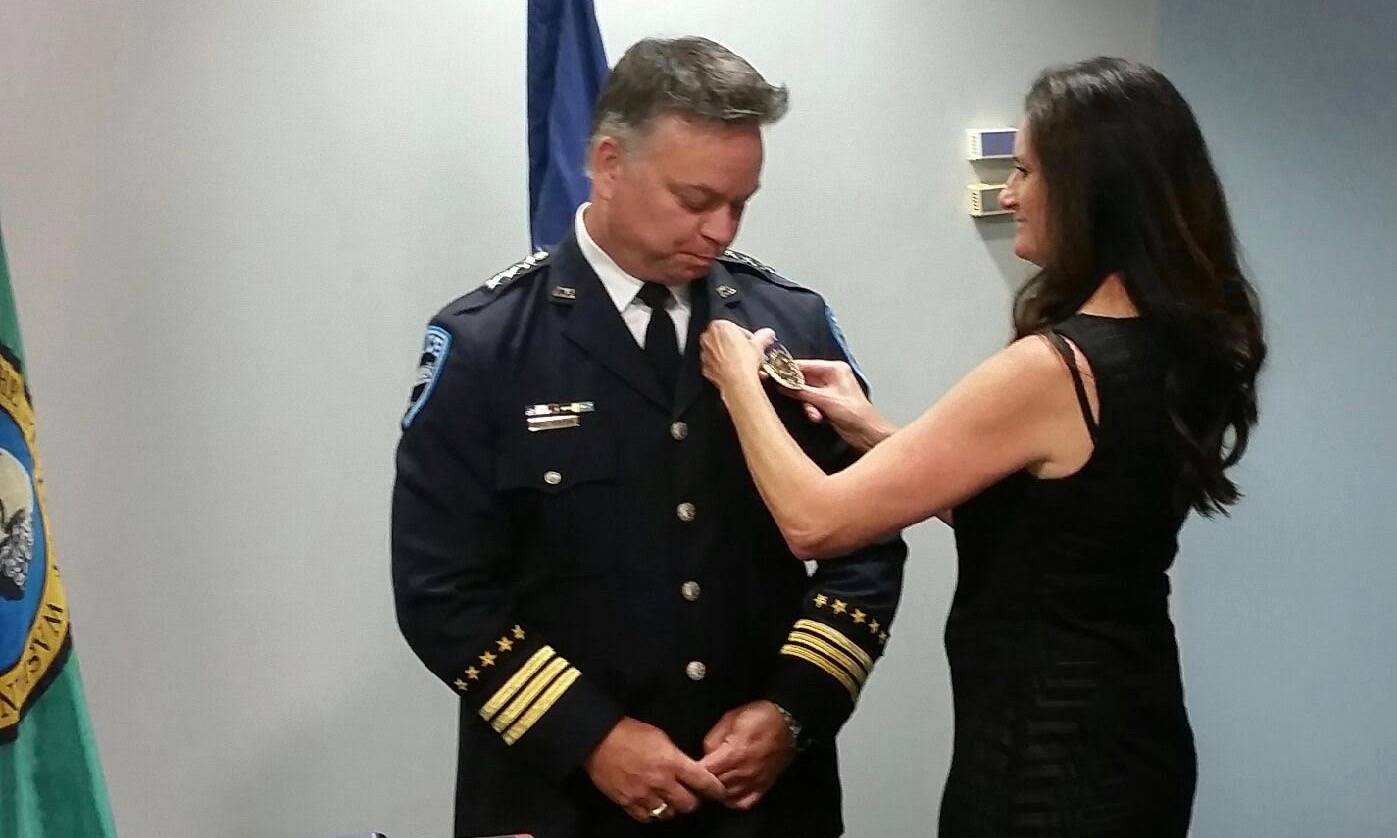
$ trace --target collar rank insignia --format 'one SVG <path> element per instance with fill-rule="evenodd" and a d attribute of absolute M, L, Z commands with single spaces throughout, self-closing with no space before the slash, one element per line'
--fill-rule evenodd
<path fill-rule="evenodd" d="M 773 274 L 777 273 L 771 267 L 744 253 L 730 249 L 726 249 L 723 255 L 727 258 L 742 263 L 766 273 Z"/>
<path fill-rule="evenodd" d="M 539 264 L 549 256 L 548 251 L 538 250 L 523 260 L 491 277 L 484 286 L 493 292 L 508 284 L 517 277 Z"/>

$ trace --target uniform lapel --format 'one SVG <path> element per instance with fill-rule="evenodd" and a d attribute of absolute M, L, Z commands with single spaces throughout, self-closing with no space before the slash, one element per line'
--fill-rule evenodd
<path fill-rule="evenodd" d="M 664 397 L 655 373 L 621 317 L 609 295 L 581 253 L 574 236 L 570 235 L 559 246 L 554 257 L 555 269 L 549 273 L 549 300 L 572 307 L 564 328 L 565 336 L 598 363 L 605 367 L 624 383 L 647 397 L 668 413 L 671 408 L 670 399 Z"/>
<path fill-rule="evenodd" d="M 681 415 L 700 393 L 706 383 L 701 374 L 699 339 L 709 321 L 710 302 L 706 291 L 710 284 L 709 278 L 701 278 L 690 285 L 691 310 L 684 355 L 677 383 L 674 408 L 675 416 Z"/>
<path fill-rule="evenodd" d="M 741 305 L 742 292 L 734 278 L 721 263 L 715 261 L 707 277 L 693 283 L 691 299 L 693 305 L 684 361 L 676 392 L 675 415 L 683 415 L 708 385 L 701 372 L 699 339 L 702 333 L 712 319 L 726 319 L 750 329 L 749 322 Z"/>

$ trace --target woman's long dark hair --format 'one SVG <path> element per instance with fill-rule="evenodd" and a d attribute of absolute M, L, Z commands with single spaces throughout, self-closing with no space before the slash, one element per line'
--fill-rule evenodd
<path fill-rule="evenodd" d="M 1166 377 L 1167 403 L 1184 464 L 1177 489 L 1180 512 L 1190 506 L 1208 517 L 1239 500 L 1238 487 L 1224 472 L 1243 455 L 1257 415 L 1255 381 L 1266 353 L 1257 296 L 1238 264 L 1233 230 L 1223 192 L 1193 112 L 1173 85 L 1155 69 L 1119 58 L 1097 58 L 1043 71 L 1026 96 L 1026 124 L 1046 190 L 1049 240 L 1046 264 L 1016 295 L 1013 320 L 1018 338 L 1036 333 L 1075 313 L 1111 273 L 1119 273 L 1136 308 L 1156 324 L 1172 358 Z"/>

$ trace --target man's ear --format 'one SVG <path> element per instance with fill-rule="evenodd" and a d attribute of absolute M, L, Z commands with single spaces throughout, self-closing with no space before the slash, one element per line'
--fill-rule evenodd
<path fill-rule="evenodd" d="M 608 199 L 614 194 L 617 183 L 620 179 L 625 161 L 625 150 L 617 139 L 611 136 L 602 136 L 593 146 L 591 150 L 590 167 L 594 190 L 599 198 Z"/>

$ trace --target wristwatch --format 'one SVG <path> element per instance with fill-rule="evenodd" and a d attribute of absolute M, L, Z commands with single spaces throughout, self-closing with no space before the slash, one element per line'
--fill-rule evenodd
<path fill-rule="evenodd" d="M 802 737 L 803 726 L 787 709 L 773 702 L 773 704 L 782 717 L 791 736 L 795 753 L 800 753 L 806 750 L 811 743 L 808 737 Z"/>

